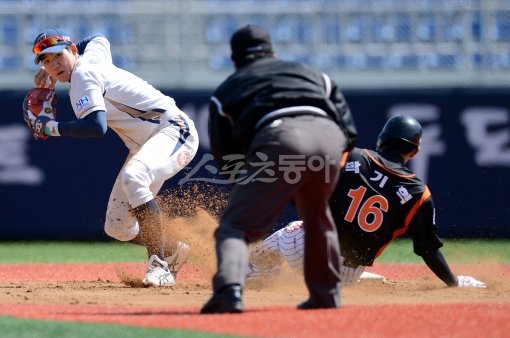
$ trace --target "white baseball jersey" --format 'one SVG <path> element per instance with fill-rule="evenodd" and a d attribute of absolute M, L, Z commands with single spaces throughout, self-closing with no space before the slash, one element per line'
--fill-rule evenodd
<path fill-rule="evenodd" d="M 88 43 L 84 53 L 78 59 L 71 76 L 70 99 L 75 113 L 78 118 L 82 118 L 95 110 L 106 110 L 107 125 L 116 132 L 131 151 L 135 151 L 159 128 L 166 124 L 159 121 L 167 121 L 177 115 L 182 114 L 171 97 L 165 95 L 145 81 L 131 73 L 117 67 L 112 62 L 109 40 L 103 37 L 96 37 Z"/>
<path fill-rule="evenodd" d="M 275 232 L 269 236 L 263 241 L 257 244 L 250 253 L 250 263 L 248 271 L 248 277 L 255 277 L 273 274 L 277 274 L 280 271 L 278 267 L 284 261 L 294 270 L 302 270 L 304 258 L 304 239 L 305 233 L 303 221 L 293 221 L 283 228 Z M 356 268 L 352 268 L 342 265 L 340 270 L 342 282 L 347 285 L 358 283 L 366 267 L 361 265 Z M 343 263 L 343 256 L 339 258 Z M 375 276 L 383 277 L 378 275 Z"/>
<path fill-rule="evenodd" d="M 80 119 L 97 110 L 106 111 L 107 126 L 117 133 L 129 150 L 129 154 L 115 181 L 108 204 L 105 223 L 105 230 L 108 235 L 122 241 L 129 241 L 139 233 L 139 225 L 131 210 L 155 198 L 165 181 L 173 176 L 189 164 L 198 150 L 199 138 L 193 122 L 184 112 L 180 111 L 171 97 L 165 95 L 140 78 L 113 65 L 109 42 L 106 38 L 97 36 L 88 42 L 83 54 L 78 59 L 71 76 L 70 99 L 76 116 Z"/>

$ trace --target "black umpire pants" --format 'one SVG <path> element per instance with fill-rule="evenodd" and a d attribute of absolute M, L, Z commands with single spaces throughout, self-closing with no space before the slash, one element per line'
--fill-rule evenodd
<path fill-rule="evenodd" d="M 340 246 L 328 202 L 338 180 L 340 159 L 346 147 L 346 137 L 342 130 L 328 117 L 306 116 L 285 117 L 271 122 L 257 132 L 246 158 L 246 180 L 238 183 L 234 188 L 215 235 L 218 270 L 212 279 L 214 292 L 228 284 L 244 284 L 248 263 L 248 243 L 256 241 L 266 234 L 284 209 L 293 201 L 305 226 L 304 276 L 311 300 L 317 305 L 323 307 L 340 307 Z"/>

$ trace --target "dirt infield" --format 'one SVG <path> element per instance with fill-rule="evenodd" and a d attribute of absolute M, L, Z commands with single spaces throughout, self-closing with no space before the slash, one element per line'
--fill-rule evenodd
<path fill-rule="evenodd" d="M 189 243 L 193 249 L 190 264 L 185 265 L 177 277 L 177 285 L 172 288 L 136 288 L 145 271 L 144 263 L 100 264 L 72 264 L 0 265 L 0 315 L 49 320 L 112 323 L 150 327 L 186 329 L 215 333 L 255 337 L 329 337 L 333 336 L 356 337 L 510 337 L 510 265 L 488 262 L 469 265 L 452 265 L 453 272 L 460 275 L 470 275 L 487 283 L 487 289 L 469 289 L 447 288 L 424 264 L 408 265 L 376 265 L 368 270 L 384 275 L 387 279 L 386 284 L 379 281 L 364 281 L 355 286 L 342 288 L 342 308 L 337 310 L 297 311 L 294 306 L 308 297 L 302 277 L 286 270 L 276 279 L 267 283 L 246 285 L 244 298 L 246 313 L 233 315 L 199 315 L 199 309 L 211 295 L 210 281 L 215 264 L 215 258 L 212 232 L 216 225 L 215 220 L 204 211 L 191 218 L 170 221 L 172 232 L 166 234 Z"/>
<path fill-rule="evenodd" d="M 453 269 L 459 273 L 472 275 L 488 283 L 488 289 L 454 289 L 445 287 L 424 265 L 377 265 L 371 271 L 385 275 L 388 282 L 364 281 L 356 286 L 343 288 L 343 308 L 336 310 L 296 311 L 295 305 L 306 298 L 306 290 L 301 277 L 286 271 L 277 279 L 265 285 L 248 285 L 245 292 L 246 313 L 238 315 L 198 315 L 200 307 L 210 296 L 210 272 L 199 265 L 185 265 L 177 278 L 178 284 L 172 288 L 143 288 L 127 286 L 120 280 L 126 276 L 143 276 L 144 265 L 140 263 L 119 264 L 80 264 L 0 265 L 0 314 L 28 318 L 89 322 L 116 323 L 149 327 L 191 329 L 201 331 L 244 336 L 273 337 L 320 337 L 338 335 L 353 337 L 428 337 L 432 336 L 465 337 L 507 337 L 510 330 L 510 266 L 498 264 L 486 265 L 454 265 Z"/>

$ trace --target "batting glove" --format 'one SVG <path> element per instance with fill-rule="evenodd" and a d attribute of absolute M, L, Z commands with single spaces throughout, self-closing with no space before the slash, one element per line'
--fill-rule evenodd
<path fill-rule="evenodd" d="M 457 287 L 466 288 L 486 288 L 486 284 L 472 277 L 468 276 L 457 276 Z"/>

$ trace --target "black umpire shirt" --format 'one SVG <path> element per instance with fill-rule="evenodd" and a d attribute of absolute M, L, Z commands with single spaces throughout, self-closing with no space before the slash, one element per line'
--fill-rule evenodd
<path fill-rule="evenodd" d="M 348 149 L 352 148 L 357 137 L 357 133 L 350 110 L 338 86 L 325 74 L 304 65 L 295 62 L 285 61 L 272 57 L 263 57 L 241 67 L 224 81 L 215 91 L 211 99 L 209 107 L 210 114 L 209 129 L 211 148 L 216 161 L 222 167 L 226 162 L 221 158 L 225 155 L 246 153 L 256 131 L 262 125 L 282 116 L 281 114 L 274 116 L 273 112 L 280 111 L 284 108 L 304 106 L 315 107 L 328 114 L 344 131 L 348 139 Z M 290 109 L 287 116 L 293 116 L 303 114 L 310 114 L 310 111 L 298 111 Z"/>

